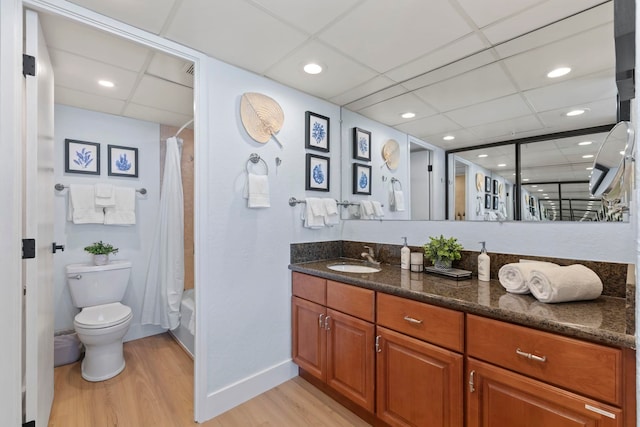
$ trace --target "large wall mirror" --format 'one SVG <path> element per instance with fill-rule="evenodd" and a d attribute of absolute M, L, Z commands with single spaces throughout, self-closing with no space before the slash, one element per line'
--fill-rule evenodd
<path fill-rule="evenodd" d="M 351 169 L 355 161 L 350 151 L 352 128 L 357 127 L 371 131 L 372 198 L 386 204 L 390 203 L 394 188 L 390 183 L 400 181 L 405 194 L 406 211 L 400 212 L 390 211 L 381 219 L 511 221 L 584 221 L 621 220 L 610 216 L 599 199 L 590 196 L 588 183 L 594 158 L 607 132 L 618 120 L 620 104 L 616 76 L 616 64 L 613 1 L 586 1 L 582 11 L 562 16 L 551 17 L 537 28 L 504 41 L 491 42 L 491 47 L 478 49 L 460 59 L 449 63 L 442 61 L 447 52 L 442 52 L 441 65 L 424 74 L 394 84 L 343 106 L 342 197 L 356 202 L 363 198 L 351 193 Z M 401 159 L 399 167 L 393 171 L 386 168 L 379 156 L 382 145 L 391 137 L 400 143 Z M 560 67 L 570 67 L 570 73 L 550 78 L 547 73 Z M 406 119 L 401 113 L 414 112 L 414 117 Z M 425 176 L 426 184 L 419 184 L 416 177 Z M 521 175 L 516 178 L 516 163 Z M 357 218 L 345 214 L 344 219 Z"/>

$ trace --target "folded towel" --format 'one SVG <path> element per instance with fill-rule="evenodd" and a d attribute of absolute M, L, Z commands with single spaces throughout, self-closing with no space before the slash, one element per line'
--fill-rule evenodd
<path fill-rule="evenodd" d="M 95 205 L 98 207 L 111 207 L 115 206 L 115 197 L 114 186 L 110 184 L 103 184 L 99 183 L 94 185 L 95 195 Z"/>
<path fill-rule="evenodd" d="M 76 224 L 99 223 L 104 223 L 104 213 L 103 208 L 95 206 L 95 189 L 93 185 L 86 185 L 70 184 L 69 189 L 69 199 L 67 215 L 67 219 Z"/>
<path fill-rule="evenodd" d="M 557 266 L 557 264 L 546 262 L 529 262 L 521 260 L 519 263 L 511 263 L 503 265 L 499 270 L 498 277 L 501 285 L 509 292 L 517 294 L 526 294 L 530 293 L 528 282 L 528 279 L 531 271 L 539 265 L 553 266 Z"/>
<path fill-rule="evenodd" d="M 330 198 L 324 198 L 323 201 L 325 209 L 325 225 L 329 226 L 333 226 L 339 224 L 339 218 L 336 199 Z"/>
<path fill-rule="evenodd" d="M 383 211 L 381 203 L 378 201 L 371 201 L 373 209 L 373 214 L 376 218 L 380 218 L 384 217 L 384 211 Z"/>
<path fill-rule="evenodd" d="M 361 218 L 364 219 L 371 219 L 371 218 L 373 214 L 373 206 L 371 202 L 372 201 L 365 200 L 360 201 Z"/>
<path fill-rule="evenodd" d="M 321 208 L 317 205 L 322 204 L 322 208 L 324 205 L 321 199 L 315 198 L 305 198 L 305 206 L 302 212 L 302 218 L 304 227 L 313 229 L 322 228 L 325 226 L 325 219 L 324 215 L 315 215 L 312 207 L 315 206 L 317 211 Z"/>
<path fill-rule="evenodd" d="M 117 187 L 114 189 L 115 195 L 115 207 L 105 207 L 104 224 L 111 225 L 132 225 L 136 224 L 136 215 L 135 211 L 136 197 L 136 192 L 135 188 L 129 187 Z"/>
<path fill-rule="evenodd" d="M 311 213 L 315 216 L 324 218 L 327 212 L 325 206 L 324 200 L 320 198 L 306 198 L 307 205 L 311 208 Z"/>
<path fill-rule="evenodd" d="M 540 302 L 551 303 L 596 299 L 601 295 L 603 288 L 602 282 L 596 273 L 590 269 L 580 264 L 575 264 L 570 266 L 543 266 L 539 265 L 531 271 L 528 281 L 531 292 Z"/>
<path fill-rule="evenodd" d="M 393 190 L 393 197 L 392 195 L 394 209 L 395 211 L 400 212 L 405 210 L 404 194 L 402 190 Z"/>
<path fill-rule="evenodd" d="M 248 172 L 246 188 L 246 197 L 248 200 L 247 208 L 263 208 L 270 207 L 270 197 L 268 177 L 267 175 L 259 175 Z"/>

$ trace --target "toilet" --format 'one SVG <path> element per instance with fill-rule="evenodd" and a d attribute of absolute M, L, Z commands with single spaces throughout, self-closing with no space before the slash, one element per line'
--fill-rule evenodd
<path fill-rule="evenodd" d="M 132 312 L 131 308 L 121 303 L 128 285 L 132 265 L 130 261 L 118 260 L 105 265 L 98 266 L 91 264 L 72 264 L 66 266 L 66 275 L 73 304 L 82 309 L 74 318 L 74 327 L 78 337 L 85 347 L 85 356 L 82 362 L 82 376 L 85 380 L 94 382 L 107 380 L 119 374 L 124 369 L 125 365 L 122 340 L 130 325 L 132 317 Z"/>

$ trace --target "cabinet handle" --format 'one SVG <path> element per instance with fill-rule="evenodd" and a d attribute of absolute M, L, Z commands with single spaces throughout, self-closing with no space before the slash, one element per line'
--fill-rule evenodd
<path fill-rule="evenodd" d="M 474 381 L 475 377 L 475 370 L 473 370 L 470 372 L 469 379 L 469 384 L 468 382 L 469 388 L 469 392 L 471 393 L 475 392 L 475 385 Z"/>
<path fill-rule="evenodd" d="M 422 324 L 423 322 L 422 320 L 416 319 L 408 316 L 404 316 L 404 320 L 410 323 L 417 324 Z"/>
<path fill-rule="evenodd" d="M 323 328 L 324 326 L 324 319 L 325 315 L 324 314 L 320 314 L 319 317 L 319 328 Z"/>
<path fill-rule="evenodd" d="M 539 356 L 529 353 L 523 351 L 519 348 L 516 349 L 516 354 L 520 356 L 525 357 L 528 359 L 543 363 L 546 362 L 546 356 Z"/>
<path fill-rule="evenodd" d="M 377 353 L 380 353 L 382 350 L 380 346 L 380 342 L 381 336 L 379 335 L 377 335 L 375 339 L 375 349 Z"/>
<path fill-rule="evenodd" d="M 330 316 L 326 316 L 324 322 L 324 326 L 325 330 L 329 331 L 331 330 L 329 320 L 330 322 L 331 317 Z"/>

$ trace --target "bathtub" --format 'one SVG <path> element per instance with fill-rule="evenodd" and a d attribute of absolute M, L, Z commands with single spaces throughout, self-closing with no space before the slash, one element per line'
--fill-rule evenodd
<path fill-rule="evenodd" d="M 195 322 L 195 298 L 194 289 L 184 290 L 182 297 L 180 309 L 181 316 L 181 320 L 180 324 L 177 328 L 170 332 L 176 340 L 191 357 L 194 358 L 194 336 L 190 330 L 189 326 L 189 322 Z"/>

